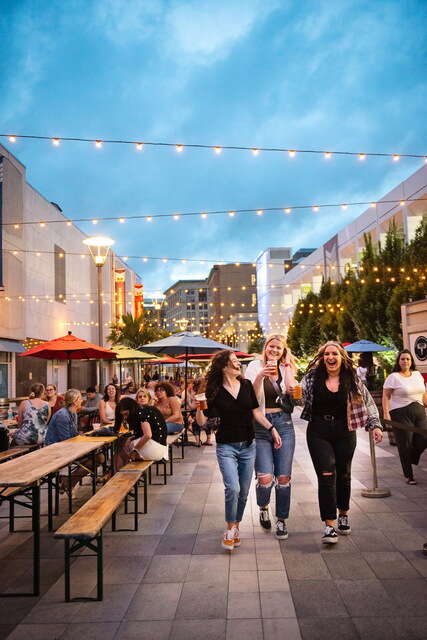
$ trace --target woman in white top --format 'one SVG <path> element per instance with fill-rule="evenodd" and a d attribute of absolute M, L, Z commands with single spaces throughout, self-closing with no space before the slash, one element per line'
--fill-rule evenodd
<path fill-rule="evenodd" d="M 413 356 L 409 350 L 405 349 L 398 354 L 393 371 L 385 380 L 383 391 L 383 403 L 384 419 L 393 421 L 417 428 L 426 429 L 427 436 L 427 420 L 424 407 L 427 403 L 427 394 L 423 377 L 415 368 Z M 412 485 L 417 483 L 414 479 L 412 465 L 418 464 L 421 454 L 427 447 L 427 437 L 400 429 L 393 428 L 403 472 L 407 483 Z"/>
<path fill-rule="evenodd" d="M 115 415 L 116 407 L 118 403 L 119 399 L 119 393 L 118 388 L 114 385 L 110 383 L 105 387 L 104 392 L 103 398 L 99 402 L 99 411 L 100 419 L 102 424 L 109 424 L 114 423 L 115 419 Z"/>
<path fill-rule="evenodd" d="M 292 402 L 289 396 L 296 384 L 295 376 L 296 372 L 295 362 L 283 336 L 275 334 L 268 337 L 265 343 L 261 359 L 250 362 L 244 376 L 252 382 L 261 411 L 277 431 L 281 438 L 281 448 L 275 447 L 271 432 L 255 422 L 256 455 L 255 468 L 257 480 L 256 491 L 257 503 L 260 509 L 259 517 L 260 525 L 267 530 L 271 529 L 269 506 L 272 488 L 275 487 L 276 507 L 276 521 L 275 534 L 278 539 L 287 539 L 288 535 L 286 524 L 290 509 L 292 464 L 295 445 L 295 434 L 291 416 Z"/>

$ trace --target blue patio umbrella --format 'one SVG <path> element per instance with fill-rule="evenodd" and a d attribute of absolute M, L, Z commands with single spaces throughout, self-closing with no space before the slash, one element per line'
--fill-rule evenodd
<path fill-rule="evenodd" d="M 374 352 L 390 351 L 390 349 L 388 348 L 368 340 L 360 340 L 344 347 L 345 350 L 349 352 L 361 353 Z"/>

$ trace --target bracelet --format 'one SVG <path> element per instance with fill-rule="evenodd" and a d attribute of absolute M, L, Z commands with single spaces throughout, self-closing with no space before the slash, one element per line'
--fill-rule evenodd
<path fill-rule="evenodd" d="M 270 433 L 274 428 L 274 426 L 272 425 L 268 428 L 267 429 Z"/>

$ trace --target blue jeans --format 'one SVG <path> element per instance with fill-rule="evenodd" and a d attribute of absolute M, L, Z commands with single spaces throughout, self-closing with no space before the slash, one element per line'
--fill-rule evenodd
<path fill-rule="evenodd" d="M 167 431 L 168 435 L 178 433 L 184 428 L 184 425 L 182 424 L 171 422 L 166 422 Z"/>
<path fill-rule="evenodd" d="M 217 444 L 216 451 L 218 464 L 223 477 L 225 492 L 225 518 L 226 522 L 240 522 L 242 519 L 253 474 L 256 448 L 255 441 L 252 441 L 249 447 L 246 442 L 223 443 Z"/>
<path fill-rule="evenodd" d="M 291 476 L 293 458 L 295 446 L 295 432 L 290 414 L 284 412 L 266 413 L 266 417 L 277 430 L 282 439 L 282 445 L 280 449 L 274 449 L 271 433 L 259 424 L 255 424 L 256 446 L 256 455 L 255 468 L 256 474 L 268 474 L 274 478 L 268 486 L 257 483 L 256 489 L 257 503 L 259 507 L 266 507 L 269 503 L 273 485 L 275 485 L 276 505 L 276 518 L 286 519 L 289 515 L 291 492 L 291 484 L 280 485 L 277 480 L 279 476 Z"/>

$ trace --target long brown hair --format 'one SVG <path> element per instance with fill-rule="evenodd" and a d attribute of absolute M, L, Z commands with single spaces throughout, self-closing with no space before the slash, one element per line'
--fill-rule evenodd
<path fill-rule="evenodd" d="M 342 359 L 339 377 L 340 377 L 340 383 L 344 388 L 347 395 L 350 393 L 360 397 L 359 381 L 355 367 L 350 356 L 340 344 L 334 341 L 328 341 L 319 348 L 316 355 L 308 365 L 305 374 L 314 369 L 316 374 L 315 381 L 320 382 L 326 380 L 328 374 L 326 368 L 324 361 L 324 354 L 328 346 L 334 346 L 340 354 Z"/>
<path fill-rule="evenodd" d="M 206 397 L 208 402 L 213 401 L 223 383 L 223 369 L 228 365 L 230 356 L 233 351 L 225 349 L 216 353 L 213 357 L 209 366 L 206 378 Z M 238 375 L 238 379 L 241 381 L 244 377 Z"/>

